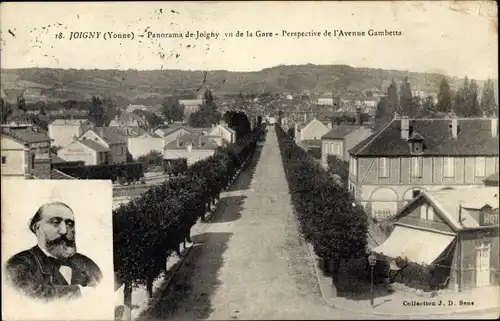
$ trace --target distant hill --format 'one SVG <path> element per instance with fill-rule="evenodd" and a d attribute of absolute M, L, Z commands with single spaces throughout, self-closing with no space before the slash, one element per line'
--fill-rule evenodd
<path fill-rule="evenodd" d="M 211 88 L 216 96 L 243 93 L 261 93 L 300 92 L 307 90 L 314 92 L 336 92 L 352 91 L 359 92 L 365 90 L 384 89 L 393 78 L 399 83 L 407 75 L 413 87 L 418 90 L 436 92 L 442 76 L 438 74 L 364 68 L 356 68 L 345 65 L 310 65 L 282 65 L 253 72 L 210 71 L 162 70 L 149 71 L 127 70 L 91 70 L 32 68 L 26 69 L 2 69 L 1 74 L 1 84 L 4 89 L 25 89 L 25 97 L 27 101 L 72 99 L 76 100 L 89 99 L 94 95 L 117 97 L 124 101 L 133 101 L 155 96 L 160 99 L 175 92 L 180 96 L 187 98 L 196 96 L 197 91 L 204 91 L 205 86 Z M 447 77 L 452 88 L 457 87 L 464 80 L 454 77 Z M 484 81 L 477 81 L 481 88 Z"/>

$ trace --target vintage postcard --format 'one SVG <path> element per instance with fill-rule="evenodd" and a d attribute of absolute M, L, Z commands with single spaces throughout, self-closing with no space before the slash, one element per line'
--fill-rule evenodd
<path fill-rule="evenodd" d="M 397 319 L 498 318 L 500 314 L 498 59 L 498 7 L 495 1 L 190 1 L 138 2 L 3 2 L 0 6 L 1 91 L 2 315 L 9 320 L 120 320 L 129 321 L 202 319 Z"/>

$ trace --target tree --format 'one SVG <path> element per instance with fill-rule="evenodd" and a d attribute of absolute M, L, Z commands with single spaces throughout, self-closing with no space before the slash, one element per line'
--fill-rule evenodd
<path fill-rule="evenodd" d="M 92 99 L 92 104 L 89 110 L 89 112 L 88 116 L 91 121 L 95 123 L 97 127 L 100 127 L 105 125 L 106 119 L 106 114 L 101 101 L 99 97 L 93 96 Z"/>
<path fill-rule="evenodd" d="M 44 103 L 43 102 L 40 104 L 39 111 L 39 115 L 46 116 L 46 112 L 45 108 L 46 108 Z"/>
<path fill-rule="evenodd" d="M 400 109 L 403 115 L 409 116 L 410 117 L 414 117 L 415 115 L 415 108 L 411 90 L 411 86 L 408 80 L 408 77 L 405 77 L 404 82 L 401 84 L 400 89 Z"/>
<path fill-rule="evenodd" d="M 185 107 L 179 103 L 179 100 L 174 96 L 170 97 L 169 97 L 164 101 L 163 106 L 163 113 L 165 117 L 165 118 L 168 122 L 181 121 L 185 118 L 184 117 Z"/>
<path fill-rule="evenodd" d="M 438 95 L 438 101 L 436 107 L 437 112 L 447 113 L 451 112 L 451 94 L 450 87 L 448 83 L 444 77 L 443 78 L 440 84 Z"/>
<path fill-rule="evenodd" d="M 458 90 L 455 97 L 454 111 L 458 116 L 465 117 L 471 117 L 480 115 L 480 112 L 478 100 L 477 85 L 474 80 L 469 81 L 468 77 L 464 78 L 463 86 L 460 88 Z"/>
<path fill-rule="evenodd" d="M 495 94 L 494 85 L 491 79 L 488 79 L 486 83 L 484 84 L 481 98 L 480 107 L 481 110 L 484 115 L 491 116 L 497 116 L 498 114 L 498 108 L 497 104 L 495 100 Z"/>
<path fill-rule="evenodd" d="M 400 113 L 401 113 L 400 108 L 398 96 L 397 84 L 393 78 L 391 85 L 388 87 L 387 92 L 387 102 L 386 113 L 390 114 L 392 116 L 395 112 Z"/>
<path fill-rule="evenodd" d="M 434 113 L 436 110 L 436 105 L 434 104 L 434 100 L 432 96 L 427 96 L 424 101 L 422 105 L 422 111 L 424 115 L 428 115 Z"/>
<path fill-rule="evenodd" d="M 207 107 L 211 109 L 216 109 L 216 106 L 214 102 L 214 98 L 210 89 L 207 89 L 204 94 L 203 100 L 202 107 Z"/>

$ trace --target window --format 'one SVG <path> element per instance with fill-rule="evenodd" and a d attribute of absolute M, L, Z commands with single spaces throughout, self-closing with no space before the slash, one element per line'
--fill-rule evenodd
<path fill-rule="evenodd" d="M 476 157 L 475 160 L 475 176 L 478 177 L 483 177 L 485 176 L 486 168 L 486 161 L 485 157 Z"/>
<path fill-rule="evenodd" d="M 427 212 L 427 220 L 431 221 L 434 220 L 434 208 L 431 206 L 429 206 Z"/>
<path fill-rule="evenodd" d="M 352 175 L 357 175 L 357 159 L 353 157 L 351 157 L 350 160 L 351 171 Z"/>
<path fill-rule="evenodd" d="M 432 206 L 426 205 L 425 204 L 420 207 L 420 218 L 423 220 L 433 221 L 434 219 L 434 210 Z"/>
<path fill-rule="evenodd" d="M 428 206 L 426 205 L 422 205 L 420 208 L 420 217 L 422 220 L 426 220 L 427 218 L 427 212 Z"/>
<path fill-rule="evenodd" d="M 7 162 L 7 157 L 6 156 L 2 156 L 1 158 L 2 162 L 2 164 L 6 164 Z"/>
<path fill-rule="evenodd" d="M 379 161 L 379 177 L 386 177 L 390 176 L 387 174 L 389 173 L 388 168 L 389 161 L 388 158 L 380 158 Z"/>
<path fill-rule="evenodd" d="M 446 177 L 454 177 L 454 158 L 450 157 L 445 157 L 443 161 L 443 169 L 444 171 L 443 176 Z"/>
<path fill-rule="evenodd" d="M 411 160 L 411 171 L 412 177 L 422 177 L 422 168 L 423 162 L 421 157 L 412 157 Z"/>

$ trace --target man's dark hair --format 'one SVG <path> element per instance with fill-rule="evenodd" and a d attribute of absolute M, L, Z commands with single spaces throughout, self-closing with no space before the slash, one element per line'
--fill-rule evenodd
<path fill-rule="evenodd" d="M 29 224 L 29 228 L 35 235 L 36 233 L 35 225 L 41 220 L 43 213 L 44 210 L 49 206 L 57 205 L 65 207 L 72 211 L 73 211 L 68 205 L 62 202 L 53 202 L 49 203 L 46 203 L 39 207 L 35 214 L 32 218 Z"/>

